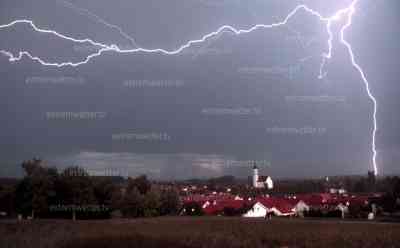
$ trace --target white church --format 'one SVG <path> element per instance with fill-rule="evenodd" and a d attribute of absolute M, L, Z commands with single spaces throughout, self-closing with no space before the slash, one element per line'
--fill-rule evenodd
<path fill-rule="evenodd" d="M 255 188 L 262 188 L 273 189 L 273 182 L 271 177 L 267 176 L 259 176 L 258 172 L 258 168 L 255 163 L 253 169 L 252 185 Z"/>

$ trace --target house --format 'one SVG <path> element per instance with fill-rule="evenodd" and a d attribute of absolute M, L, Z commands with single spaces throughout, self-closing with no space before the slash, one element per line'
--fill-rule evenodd
<path fill-rule="evenodd" d="M 269 211 L 269 208 L 264 205 L 260 202 L 256 202 L 250 210 L 243 215 L 243 217 L 250 217 L 250 218 L 254 217 L 256 218 L 265 217 Z"/>
<path fill-rule="evenodd" d="M 348 205 L 341 203 L 339 203 L 336 207 L 336 209 L 340 211 L 341 213 L 341 218 L 345 218 L 345 214 L 348 213 L 349 209 L 348 210 Z"/>
<path fill-rule="evenodd" d="M 329 191 L 331 194 L 346 194 L 347 192 L 348 191 L 343 188 L 330 188 Z"/>
<path fill-rule="evenodd" d="M 306 203 L 302 200 L 299 200 L 296 204 L 293 209 L 295 213 L 295 215 L 300 217 L 304 217 L 304 213 L 309 211 L 311 208 L 311 206 Z"/>
<path fill-rule="evenodd" d="M 270 197 L 268 198 L 260 198 L 256 200 L 256 202 L 251 209 L 244 214 L 243 217 L 265 217 L 266 215 L 270 213 L 276 216 L 291 216 L 295 214 L 295 205 L 286 199 L 284 198 L 280 198 Z"/>
<path fill-rule="evenodd" d="M 296 198 L 298 201 L 302 201 L 312 209 L 320 209 L 332 204 L 334 199 L 332 195 L 331 194 L 321 193 L 317 193 L 315 194 L 300 194 L 296 196 Z"/>

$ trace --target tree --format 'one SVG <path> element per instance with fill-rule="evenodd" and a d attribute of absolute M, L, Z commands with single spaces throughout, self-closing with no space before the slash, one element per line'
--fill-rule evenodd
<path fill-rule="evenodd" d="M 59 188 L 60 196 L 62 196 L 61 202 L 64 204 L 72 204 L 76 205 L 91 204 L 95 202 L 93 183 L 87 172 L 84 169 L 77 166 L 73 166 L 65 169 L 61 174 L 59 184 Z"/>
<path fill-rule="evenodd" d="M 110 179 L 106 179 L 100 178 L 102 179 L 93 179 L 94 183 L 94 195 L 98 204 L 103 205 L 110 205 L 112 202 L 113 194 L 116 190 L 116 188 L 112 181 Z"/>
<path fill-rule="evenodd" d="M 368 191 L 368 184 L 365 179 L 366 178 L 362 178 L 360 179 L 355 183 L 354 187 L 354 191 L 358 193 L 363 193 Z"/>
<path fill-rule="evenodd" d="M 400 198 L 400 178 L 398 177 L 394 177 L 393 182 L 394 180 L 393 185 L 393 193 L 396 198 Z"/>
<path fill-rule="evenodd" d="M 123 198 L 121 209 L 122 214 L 126 217 L 140 217 L 144 216 L 144 204 L 143 202 L 144 198 L 136 187 L 133 187 L 126 192 Z"/>
<path fill-rule="evenodd" d="M 368 191 L 370 192 L 374 192 L 376 189 L 376 177 L 374 171 L 368 171 L 367 181 L 368 183 Z"/>
<path fill-rule="evenodd" d="M 178 192 L 176 190 L 172 189 L 167 189 L 162 192 L 160 202 L 161 202 L 160 207 L 160 215 L 174 215 L 178 213 L 180 205 L 180 201 Z"/>
<path fill-rule="evenodd" d="M 48 168 L 43 166 L 43 161 L 38 159 L 31 160 L 22 162 L 22 166 L 25 171 L 26 175 L 22 181 L 17 185 L 16 194 L 16 202 L 17 208 L 22 214 L 26 214 L 30 208 L 32 218 L 36 213 L 40 215 L 45 215 L 49 209 L 49 205 L 54 198 L 56 194 L 55 187 L 55 182 L 57 178 L 57 170 L 54 168 Z"/>
<path fill-rule="evenodd" d="M 111 200 L 110 204 L 113 209 L 121 209 L 124 203 L 124 195 L 123 190 L 121 187 L 115 186 L 114 185 L 114 189 L 111 196 Z"/>
<path fill-rule="evenodd" d="M 16 189 L 15 204 L 17 213 L 19 213 L 26 216 L 30 214 L 31 213 L 33 209 L 32 207 L 33 191 L 31 180 L 26 177 L 23 179 L 17 184 Z"/>
<path fill-rule="evenodd" d="M 151 183 L 150 182 L 145 175 L 142 175 L 134 179 L 129 178 L 128 181 L 128 191 L 136 187 L 140 193 L 144 195 L 145 194 L 149 191 L 151 187 Z"/>
<path fill-rule="evenodd" d="M 15 187 L 13 186 L 1 186 L 0 184 L 0 211 L 4 211 L 5 212 L 9 215 L 15 211 Z"/>
<path fill-rule="evenodd" d="M 380 199 L 380 204 L 383 208 L 383 210 L 387 212 L 392 213 L 398 210 L 399 208 L 400 188 L 400 178 L 396 177 L 386 177 L 384 181 L 385 186 L 386 190 L 386 192 L 382 199 Z"/>
<path fill-rule="evenodd" d="M 158 216 L 160 215 L 161 199 L 161 195 L 159 190 L 153 187 L 144 195 L 144 203 L 143 201 L 144 207 L 144 213 L 143 211 L 144 217 L 153 217 Z"/>
<path fill-rule="evenodd" d="M 42 166 L 42 162 L 44 162 L 40 159 L 34 158 L 34 159 L 26 161 L 23 161 L 22 166 L 27 177 L 28 175 L 28 177 L 32 176 L 37 173 L 45 169 Z"/>

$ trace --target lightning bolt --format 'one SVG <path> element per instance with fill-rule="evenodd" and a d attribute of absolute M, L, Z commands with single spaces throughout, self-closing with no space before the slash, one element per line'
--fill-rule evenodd
<path fill-rule="evenodd" d="M 376 160 L 377 156 L 376 143 L 376 134 L 378 129 L 377 122 L 377 114 L 378 106 L 377 101 L 371 91 L 369 83 L 363 70 L 360 65 L 356 62 L 355 58 L 354 53 L 350 44 L 345 38 L 345 32 L 352 24 L 352 19 L 355 12 L 355 7 L 359 0 L 354 0 L 348 9 L 347 23 L 344 25 L 340 31 L 340 40 L 343 45 L 347 48 L 353 67 L 358 71 L 365 85 L 366 91 L 370 100 L 372 101 L 373 105 L 373 115 L 372 113 L 373 120 L 372 141 L 371 146 L 373 155 L 372 159 L 373 167 L 375 175 L 378 175 L 378 168 Z"/>
<path fill-rule="evenodd" d="M 328 41 L 329 48 L 328 52 L 323 54 L 323 58 L 327 59 L 331 58 L 332 50 L 332 43 L 333 35 L 330 28 L 332 20 L 337 19 L 337 17 L 348 10 L 341 10 L 333 17 L 327 18 L 322 16 L 321 14 L 305 5 L 299 5 L 290 12 L 283 21 L 271 24 L 257 24 L 248 29 L 237 29 L 229 25 L 222 26 L 216 31 L 210 33 L 197 40 L 191 40 L 175 50 L 168 51 L 160 48 L 152 49 L 148 49 L 140 47 L 132 49 L 122 49 L 115 44 L 108 45 L 103 43 L 93 41 L 92 39 L 77 39 L 59 33 L 53 30 L 43 29 L 38 27 L 30 20 L 23 19 L 14 21 L 8 24 L 0 25 L 0 29 L 9 28 L 21 23 L 30 25 L 33 30 L 37 32 L 51 34 L 56 36 L 62 39 L 77 43 L 88 43 L 99 48 L 98 52 L 88 55 L 84 60 L 77 62 L 71 62 L 73 61 L 59 63 L 55 62 L 47 62 L 39 57 L 33 56 L 29 51 L 20 51 L 16 57 L 10 52 L 4 50 L 0 50 L 1 53 L 9 57 L 9 61 L 13 62 L 21 60 L 25 55 L 32 60 L 33 60 L 38 62 L 44 66 L 64 67 L 67 66 L 77 67 L 87 63 L 92 59 L 101 55 L 105 52 L 111 51 L 123 54 L 124 53 L 160 53 L 166 55 L 178 55 L 184 50 L 192 46 L 192 45 L 202 43 L 224 32 L 231 32 L 234 34 L 238 35 L 250 33 L 256 30 L 263 28 L 267 29 L 279 27 L 287 24 L 290 19 L 301 10 L 304 10 L 314 16 L 316 16 L 322 21 L 327 23 L 327 28 L 329 35 L 329 43 Z"/>
<path fill-rule="evenodd" d="M 261 29 L 271 29 L 286 25 L 292 17 L 296 15 L 299 11 L 304 11 L 317 18 L 322 22 L 326 24 L 326 30 L 328 34 L 328 38 L 327 43 L 328 47 L 327 51 L 322 54 L 322 61 L 320 66 L 318 79 L 326 77 L 327 73 L 324 69 L 326 64 L 333 56 L 333 39 L 334 35 L 331 28 L 333 23 L 340 20 L 345 16 L 347 22 L 340 28 L 340 42 L 347 48 L 352 65 L 360 74 L 363 81 L 369 98 L 373 104 L 373 120 L 372 141 L 371 145 L 373 154 L 372 159 L 373 168 L 376 176 L 378 173 L 378 167 L 376 161 L 377 154 L 376 145 L 377 121 L 377 101 L 371 92 L 369 83 L 363 70 L 360 65 L 356 62 L 353 50 L 351 45 L 345 38 L 345 32 L 352 24 L 352 19 L 356 9 L 356 6 L 359 0 L 353 0 L 349 6 L 339 10 L 332 16 L 326 17 L 305 5 L 297 5 L 282 21 L 270 24 L 257 24 L 247 29 L 237 29 L 229 25 L 222 26 L 215 31 L 205 35 L 201 38 L 196 40 L 191 40 L 174 50 L 166 50 L 161 48 L 149 49 L 138 47 L 131 49 L 121 49 L 117 44 L 105 44 L 88 38 L 84 39 L 78 39 L 65 35 L 59 33 L 53 30 L 43 29 L 36 26 L 33 21 L 24 19 L 20 20 L 16 20 L 8 24 L 0 25 L 0 30 L 13 27 L 18 24 L 27 24 L 36 32 L 54 35 L 61 39 L 77 43 L 87 43 L 100 49 L 98 51 L 89 55 L 84 59 L 78 62 L 71 61 L 58 63 L 45 61 L 39 57 L 33 55 L 27 51 L 20 51 L 17 56 L 6 50 L 0 50 L 0 53 L 8 57 L 10 62 L 20 61 L 25 56 L 39 63 L 44 66 L 58 67 L 59 68 L 67 66 L 76 67 L 86 64 L 96 57 L 100 56 L 105 52 L 115 52 L 120 54 L 141 53 L 157 53 L 165 55 L 178 55 L 186 49 L 196 44 L 202 43 L 225 32 L 230 32 L 236 35 L 246 34 Z M 69 5 L 79 11 L 85 12 L 93 18 L 109 27 L 117 29 L 124 37 L 130 40 L 135 44 L 134 39 L 125 33 L 117 26 L 106 22 L 101 18 L 86 10 Z"/>

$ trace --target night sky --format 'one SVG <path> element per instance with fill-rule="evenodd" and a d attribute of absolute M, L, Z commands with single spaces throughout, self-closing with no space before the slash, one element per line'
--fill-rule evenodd
<path fill-rule="evenodd" d="M 155 53 L 120 54 L 110 51 L 78 67 L 46 67 L 26 57 L 17 62 L 9 62 L 6 56 L 0 55 L 0 126 L 0 176 L 22 176 L 20 165 L 23 160 L 39 157 L 60 168 L 72 165 L 79 165 L 97 172 L 112 168 L 131 175 L 146 174 L 155 179 L 176 179 L 230 175 L 246 178 L 251 172 L 250 161 L 257 161 L 262 173 L 277 177 L 313 177 L 329 175 L 365 174 L 372 169 L 371 138 L 373 105 L 366 93 L 365 86 L 357 70 L 352 67 L 348 52 L 338 39 L 338 30 L 344 23 L 338 22 L 334 24 L 333 56 L 325 66 L 326 78 L 318 79 L 322 53 L 326 52 L 328 36 L 324 23 L 301 10 L 284 26 L 271 29 L 260 29 L 250 33 L 237 36 L 227 32 L 184 50 L 181 54 L 169 56 Z M 32 19 L 37 26 L 79 39 L 89 38 L 102 43 L 113 44 L 128 49 L 136 45 L 116 29 L 101 22 L 96 17 L 118 26 L 141 47 L 174 50 L 190 40 L 200 38 L 224 25 L 247 29 L 256 24 L 269 24 L 283 20 L 296 5 L 303 3 L 328 17 L 352 1 L 210 0 L 178 0 L 114 1 L 97 0 L 63 1 L 2 0 L 0 4 L 0 25 L 19 19 Z M 381 174 L 399 174 L 400 146 L 400 132 L 398 64 L 400 37 L 400 2 L 395 0 L 360 0 L 351 26 L 345 34 L 351 44 L 357 61 L 365 72 L 378 103 L 377 161 Z M 97 50 L 89 44 L 79 44 L 64 40 L 52 35 L 35 32 L 25 23 L 0 30 L 0 49 L 15 53 L 24 50 L 51 62 L 80 61 Z M 62 113 L 73 113 L 74 117 L 66 118 Z"/>

